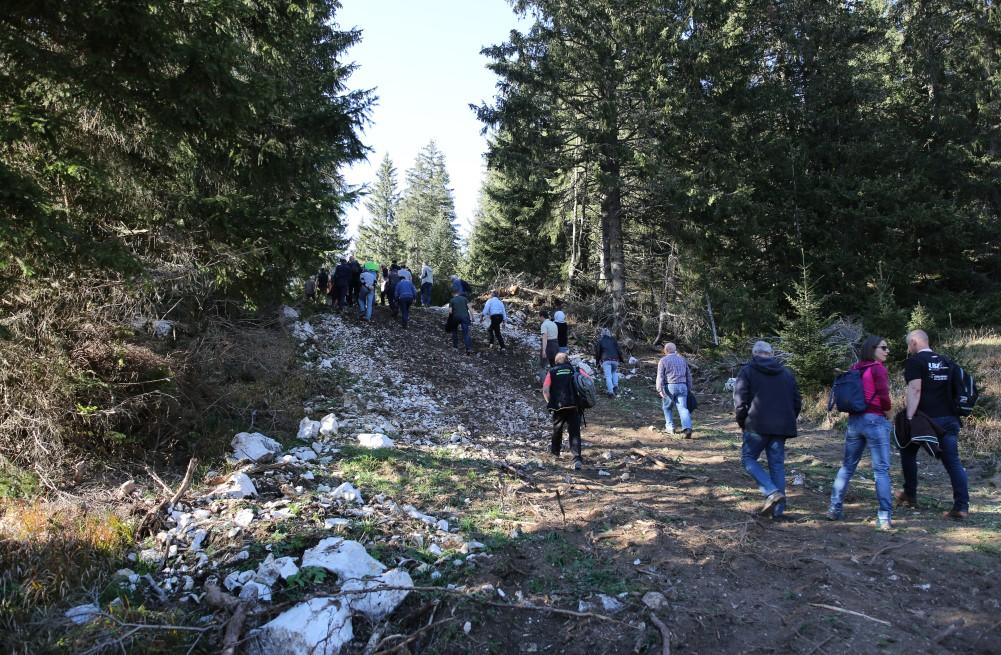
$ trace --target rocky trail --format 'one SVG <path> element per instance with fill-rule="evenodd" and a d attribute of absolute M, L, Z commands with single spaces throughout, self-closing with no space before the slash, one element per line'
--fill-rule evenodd
<path fill-rule="evenodd" d="M 853 480 L 844 523 L 824 521 L 827 494 L 841 458 L 841 438 L 832 431 L 807 430 L 787 447 L 790 521 L 777 523 L 755 515 L 761 499 L 739 464 L 740 438 L 724 397 L 703 396 L 693 440 L 665 434 L 653 387 L 656 356 L 643 357 L 617 399 L 605 399 L 586 416 L 584 471 L 572 471 L 547 456 L 548 421 L 534 375 L 534 330 L 522 330 L 523 314 L 506 327 L 516 345 L 505 353 L 486 349 L 486 331 L 475 327 L 473 357 L 452 349 L 439 311 L 414 309 L 410 330 L 404 331 L 379 307 L 372 325 L 325 310 L 285 311 L 290 336 L 299 342 L 306 371 L 329 379 L 329 395 L 306 399 L 299 434 L 258 434 L 253 429 L 234 438 L 234 460 L 174 506 L 161 530 L 136 552 L 132 568 L 120 572 L 113 606 L 151 598 L 203 618 L 178 652 L 316 653 L 690 653 L 1001 652 L 1001 494 L 971 461 L 971 518 L 963 525 L 940 518 L 951 491 L 939 463 L 921 460 L 923 510 L 897 512 L 893 532 L 876 532 L 874 490 L 866 458 Z M 94 605 L 75 608 L 69 620 L 84 626 L 112 610 Z"/>

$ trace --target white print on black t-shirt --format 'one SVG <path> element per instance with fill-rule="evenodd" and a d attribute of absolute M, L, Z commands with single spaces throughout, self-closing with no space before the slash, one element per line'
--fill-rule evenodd
<path fill-rule="evenodd" d="M 928 362 L 927 367 L 930 380 L 938 382 L 944 382 L 949 380 L 949 366 L 943 360 L 938 362 Z"/>

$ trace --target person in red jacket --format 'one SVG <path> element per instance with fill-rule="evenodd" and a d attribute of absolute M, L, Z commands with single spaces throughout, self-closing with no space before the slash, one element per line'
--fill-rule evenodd
<path fill-rule="evenodd" d="M 850 415 L 845 440 L 843 463 L 834 480 L 827 518 L 831 520 L 843 520 L 843 501 L 850 481 L 866 447 L 870 450 L 878 502 L 877 527 L 884 530 L 890 529 L 893 502 L 892 489 L 889 473 L 891 424 L 887 417 L 891 407 L 888 374 L 884 364 L 889 354 L 889 348 L 885 339 L 874 335 L 865 340 L 861 349 L 861 359 L 852 368 L 860 371 L 866 404 L 865 412 Z"/>

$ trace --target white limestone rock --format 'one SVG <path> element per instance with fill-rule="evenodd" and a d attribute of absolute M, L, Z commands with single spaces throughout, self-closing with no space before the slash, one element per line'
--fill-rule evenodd
<path fill-rule="evenodd" d="M 295 448 L 289 451 L 289 453 L 304 462 L 315 460 L 319 456 L 311 448 L 303 446 Z"/>
<path fill-rule="evenodd" d="M 304 417 L 300 422 L 297 434 L 297 438 L 304 441 L 311 442 L 320 434 L 321 422 L 309 419 L 308 417 Z"/>
<path fill-rule="evenodd" d="M 335 499 L 351 503 L 351 502 L 361 504 L 364 502 L 360 491 L 348 482 L 344 482 L 332 491 L 331 494 Z"/>
<path fill-rule="evenodd" d="M 92 603 L 75 606 L 66 611 L 63 615 L 76 625 L 82 625 L 90 622 L 99 616 L 101 609 Z"/>
<path fill-rule="evenodd" d="M 246 508 L 238 511 L 234 518 L 234 523 L 242 528 L 246 528 L 250 526 L 254 519 L 254 509 Z"/>
<path fill-rule="evenodd" d="M 255 463 L 272 461 L 277 454 L 281 453 L 282 449 L 281 444 L 261 433 L 253 433 L 241 432 L 236 435 L 230 443 L 234 451 L 233 457 L 238 461 L 248 460 Z"/>
<path fill-rule="evenodd" d="M 242 472 L 239 472 L 232 475 L 224 482 L 211 491 L 206 497 L 210 499 L 227 498 L 232 498 L 239 499 L 257 495 L 256 488 L 249 476 Z"/>
<path fill-rule="evenodd" d="M 363 614 L 373 622 L 381 620 L 393 612 L 404 600 L 409 593 L 408 589 L 394 589 L 371 592 L 363 594 L 346 594 L 346 599 L 353 611 Z M 350 580 L 342 585 L 342 592 L 346 592 L 384 587 L 394 587 L 413 588 L 413 582 L 409 574 L 401 569 L 392 569 L 378 576 L 364 580 Z"/>
<path fill-rule="evenodd" d="M 351 541 L 338 537 L 329 537 L 322 540 L 314 547 L 305 551 L 302 558 L 302 567 L 314 566 L 322 568 L 338 575 L 342 583 L 351 579 L 359 579 L 384 573 L 386 567 L 369 555 L 364 547 L 358 541 Z"/>
<path fill-rule="evenodd" d="M 285 655 L 338 655 L 344 646 L 352 640 L 353 632 L 349 605 L 343 598 L 317 597 L 293 607 L 266 624 L 250 632 L 246 650 L 249 655 L 272 655 L 278 653 Z"/>
<path fill-rule="evenodd" d="M 319 424 L 319 434 L 325 436 L 337 435 L 340 426 L 336 417 L 334 414 L 330 413 L 322 418 Z"/>
<path fill-rule="evenodd" d="M 380 433 L 363 433 L 357 435 L 358 442 L 362 447 L 371 449 L 390 448 L 396 447 L 394 441 L 385 435 Z"/>

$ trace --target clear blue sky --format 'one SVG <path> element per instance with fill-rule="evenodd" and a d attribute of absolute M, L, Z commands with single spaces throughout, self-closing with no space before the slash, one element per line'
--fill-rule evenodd
<path fill-rule="evenodd" d="M 360 163 L 345 172 L 350 184 L 370 183 L 383 157 L 387 152 L 397 167 L 399 188 L 403 188 L 406 170 L 411 167 L 419 149 L 433 138 L 445 155 L 456 205 L 457 222 L 462 235 L 468 235 L 482 178 L 485 141 L 480 134 L 482 126 L 468 106 L 494 98 L 496 78 L 485 66 L 487 59 L 479 54 L 482 47 L 506 41 L 510 31 L 519 24 L 507 0 L 342 0 L 343 8 L 334 16 L 340 29 L 356 27 L 362 30 L 362 42 L 347 52 L 347 58 L 360 66 L 348 81 L 352 89 L 374 89 L 378 101 L 372 113 L 372 122 L 363 135 L 363 142 L 372 149 L 367 162 Z M 364 214 L 363 201 L 348 212 L 349 235 L 353 236 Z"/>

